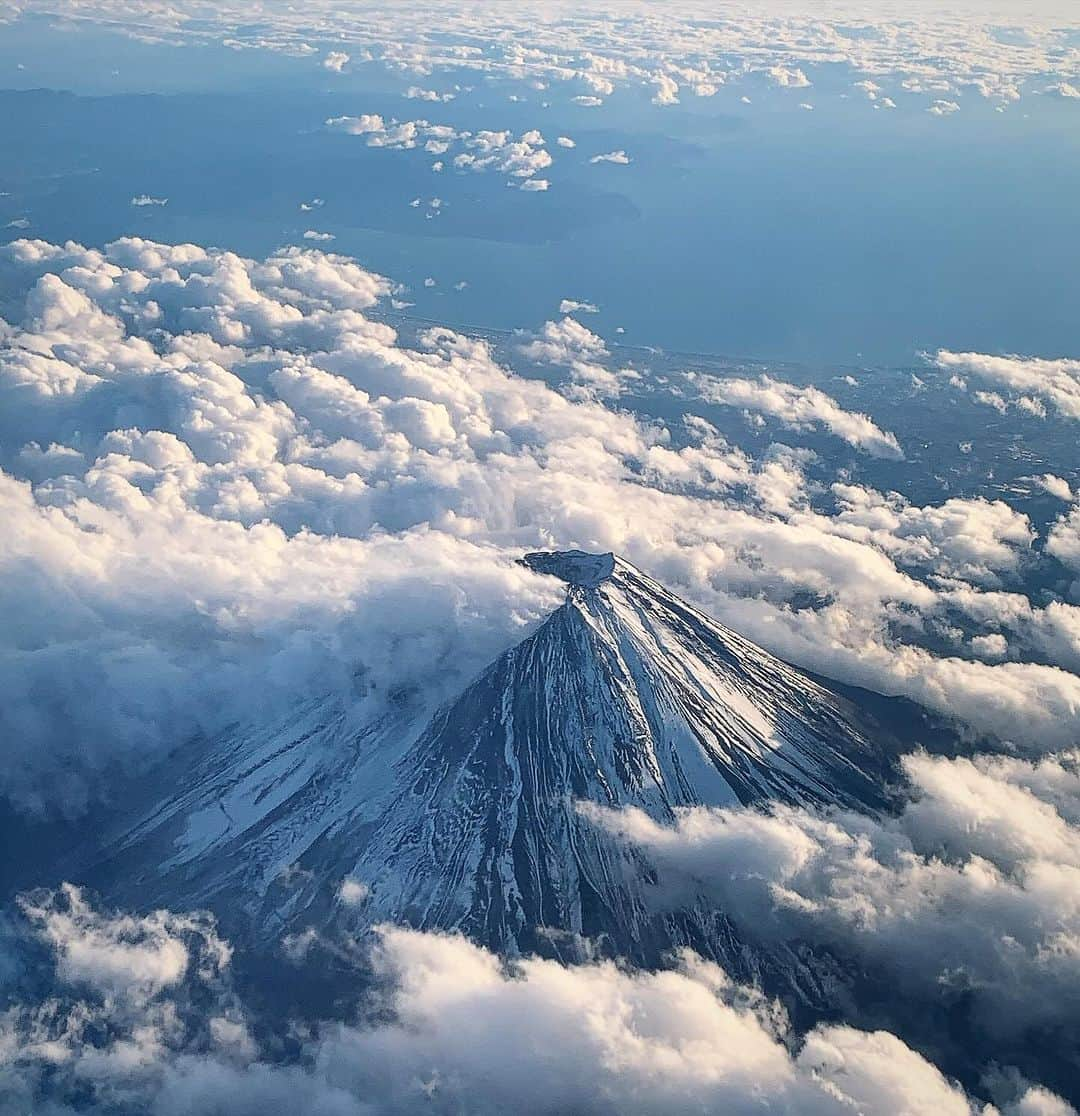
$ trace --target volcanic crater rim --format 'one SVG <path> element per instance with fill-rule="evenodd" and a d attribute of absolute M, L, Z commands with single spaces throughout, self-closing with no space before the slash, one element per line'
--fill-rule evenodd
<path fill-rule="evenodd" d="M 562 551 L 540 551 L 528 553 L 520 560 L 521 564 L 539 573 L 554 576 L 570 585 L 585 588 L 595 588 L 612 577 L 615 571 L 616 560 L 613 553 L 590 553 L 579 550 Z"/>

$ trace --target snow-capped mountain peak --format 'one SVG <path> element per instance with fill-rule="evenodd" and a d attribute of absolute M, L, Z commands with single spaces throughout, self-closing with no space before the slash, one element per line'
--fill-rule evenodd
<path fill-rule="evenodd" d="M 404 919 L 424 927 L 454 927 L 503 949 L 534 948 L 549 929 L 611 938 L 632 955 L 677 943 L 647 919 L 630 857 L 582 816 L 578 801 L 637 807 L 666 822 L 680 806 L 757 804 L 766 800 L 875 809 L 883 803 L 884 754 L 874 726 L 855 705 L 712 620 L 618 557 L 571 552 L 527 554 L 527 566 L 567 582 L 567 599 L 534 634 L 498 658 L 459 698 L 436 716 L 402 762 L 401 793 L 389 804 L 352 872 L 371 883 L 370 916 Z"/>
<path fill-rule="evenodd" d="M 525 555 L 519 562 L 536 572 L 557 577 L 570 585 L 585 588 L 595 588 L 612 577 L 616 568 L 616 558 L 612 553 L 592 554 L 577 550 L 560 552 L 532 552 Z"/>
<path fill-rule="evenodd" d="M 888 749 L 877 724 L 857 704 L 732 632 L 612 553 L 534 552 L 520 560 L 530 569 L 566 582 L 566 600 L 531 635 L 504 653 L 425 724 L 390 715 L 373 725 L 358 725 L 334 703 L 308 709 L 289 723 L 220 740 L 184 787 L 156 806 L 129 831 L 117 853 L 128 887 L 148 889 L 154 902 L 212 904 L 231 922 L 264 939 L 312 922 L 336 921 L 354 929 L 388 918 L 427 928 L 454 928 L 505 951 L 538 948 L 558 933 L 605 939 L 626 955 L 646 957 L 690 939 L 702 949 L 719 932 L 701 912 L 658 925 L 644 899 L 643 867 L 578 808 L 581 802 L 640 809 L 665 822 L 681 807 L 782 802 L 876 810 L 883 804 Z M 338 894 L 345 878 L 364 883 L 364 899 Z"/>

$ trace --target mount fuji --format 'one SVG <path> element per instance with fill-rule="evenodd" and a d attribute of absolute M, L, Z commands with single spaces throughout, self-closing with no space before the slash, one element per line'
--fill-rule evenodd
<path fill-rule="evenodd" d="M 913 743 L 896 739 L 874 715 L 888 698 L 834 688 L 781 661 L 675 596 L 635 567 L 611 554 L 535 552 L 520 560 L 534 572 L 563 581 L 566 600 L 531 635 L 501 655 L 454 699 L 428 718 L 402 703 L 366 720 L 338 698 L 311 703 L 272 727 L 237 732 L 212 743 L 194 769 L 115 838 L 108 855 L 115 895 L 131 902 L 211 906 L 233 933 L 267 943 L 305 927 L 345 929 L 351 935 L 384 920 L 459 932 L 505 953 L 596 950 L 648 963 L 684 943 L 723 960 L 738 973 L 755 969 L 723 915 L 704 906 L 659 916 L 648 904 L 649 869 L 638 856 L 590 821 L 580 803 L 640 808 L 659 821 L 670 821 L 681 806 L 786 803 L 877 812 L 887 809 L 893 758 Z"/>

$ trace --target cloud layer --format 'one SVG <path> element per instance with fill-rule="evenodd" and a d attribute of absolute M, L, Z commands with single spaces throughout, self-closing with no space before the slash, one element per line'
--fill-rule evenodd
<path fill-rule="evenodd" d="M 892 459 L 903 459 L 903 452 L 896 436 L 890 432 L 881 430 L 868 416 L 843 410 L 836 401 L 816 387 L 799 387 L 764 375 L 755 381 L 742 378 L 720 378 L 696 373 L 690 380 L 704 400 L 744 409 L 747 413 L 768 415 L 779 420 L 787 427 L 796 429 L 819 424 L 848 443 L 875 456 Z"/>
<path fill-rule="evenodd" d="M 444 329 L 427 330 L 407 344 L 380 318 L 391 284 L 341 256 L 293 247 L 258 262 L 227 252 L 128 239 L 100 250 L 22 240 L 2 251 L 5 280 L 19 295 L 0 334 L 0 499 L 7 528 L 0 539 L 3 703 L 0 726 L 11 746 L 0 789 L 30 809 L 78 811 L 120 767 L 134 773 L 196 734 L 330 690 L 375 703 L 402 691 L 423 702 L 444 699 L 558 602 L 556 588 L 513 563 L 523 549 L 552 546 L 618 551 L 779 655 L 843 679 L 911 697 L 1030 749 L 1075 741 L 1080 712 L 1080 610 L 1062 600 L 1038 607 L 1004 585 L 1029 558 L 1034 532 L 1026 517 L 999 501 L 956 499 L 924 508 L 862 486 L 836 482 L 834 515 L 812 510 L 802 451 L 774 445 L 758 460 L 731 446 L 692 409 L 677 426 L 644 421 L 598 402 L 640 373 L 613 370 L 604 340 L 567 317 L 523 344 L 528 357 L 562 374 L 561 390 L 501 368 L 485 344 Z M 815 421 L 883 453 L 892 443 L 868 416 L 848 415 L 814 390 L 751 381 L 739 399 L 796 426 Z M 1005 651 L 955 638 L 953 654 L 932 653 L 922 642 L 951 631 L 957 615 L 979 635 L 1001 635 Z M 1066 512 L 1047 548 L 1071 563 L 1072 520 Z M 1025 649 L 1036 650 L 1043 663 L 1021 662 Z"/>
<path fill-rule="evenodd" d="M 1080 360 L 1065 358 L 1055 359 L 1027 358 L 1016 356 L 996 356 L 974 353 L 961 353 L 939 350 L 933 358 L 938 367 L 953 372 L 953 384 L 966 391 L 968 378 L 1009 392 L 1008 400 L 996 393 L 976 392 L 976 396 L 1004 411 L 1010 404 L 1039 417 L 1046 415 L 1045 404 L 1049 404 L 1065 418 L 1080 420 Z"/>
<path fill-rule="evenodd" d="M 325 1116 L 390 1116 L 418 1111 L 549 1114 L 570 1111 L 599 1116 L 712 1112 L 888 1116 L 900 1113 L 993 1114 L 1000 1110 L 975 1103 L 933 1065 L 890 1033 L 829 1024 L 797 1037 L 778 1006 L 730 980 L 722 970 L 687 951 L 674 969 L 657 973 L 627 972 L 610 963 L 565 967 L 553 961 L 523 959 L 508 969 L 495 957 L 461 938 L 383 928 L 372 964 L 383 991 L 367 1006 L 379 1008 L 370 1023 L 315 1025 L 292 1035 L 293 1056 L 270 1060 L 252 1014 L 231 990 L 229 949 L 209 917 L 158 911 L 144 917 L 95 910 L 77 888 L 27 898 L 15 949 L 42 951 L 38 994 L 7 988 L 9 1006 L 0 1020 L 0 1103 L 11 1113 L 68 1111 L 243 1114 L 300 1109 Z M 1073 1110 L 1051 1094 L 1015 1081 L 1007 1091 L 1005 1112 L 1068 1115 Z"/>
<path fill-rule="evenodd" d="M 143 0 L 134 8 L 124 0 L 95 0 L 91 3 L 41 7 L 41 11 L 116 26 L 139 16 L 133 35 L 186 44 L 226 40 L 233 49 L 269 50 L 317 60 L 332 72 L 374 63 L 413 82 L 442 71 L 565 91 L 568 101 L 595 108 L 621 88 L 639 88 L 664 112 L 687 95 L 710 97 L 725 85 L 767 82 L 794 94 L 812 84 L 816 68 L 847 66 L 880 103 L 944 114 L 960 106 L 957 98 L 970 93 L 1007 107 L 1030 91 L 1073 103 L 1079 68 L 1073 11 L 1055 0 L 1029 5 L 1024 27 L 1017 29 L 1015 6 L 1003 0 L 981 4 L 965 0 L 942 7 L 919 4 L 915 12 L 891 0 L 821 6 L 794 2 L 732 12 L 719 21 L 710 7 L 691 0 L 666 5 L 662 16 L 641 0 L 623 5 L 616 21 L 603 4 L 522 3 L 493 17 L 483 8 L 462 8 L 432 0 L 392 10 L 366 1 L 342 10 L 322 0 L 298 10 L 274 9 L 253 20 L 245 2 L 211 5 L 199 0 L 165 4 L 159 0 Z M 312 42 L 334 43 L 338 49 L 322 55 Z M 39 5 L 25 2 L 18 9 L 34 15 Z"/>
<path fill-rule="evenodd" d="M 357 116 L 343 116 L 326 119 L 325 126 L 331 130 L 366 138 L 367 146 L 392 150 L 410 150 L 420 147 L 429 154 L 438 157 L 432 168 L 440 171 L 449 159 L 449 165 L 458 172 L 498 172 L 523 181 L 522 188 L 528 190 L 526 183 L 538 181 L 534 176 L 552 165 L 553 160 L 545 145 L 547 141 L 539 130 L 531 129 L 518 136 L 507 130 L 458 130 L 447 125 L 434 124 L 424 119 L 386 122 L 378 113 Z"/>
<path fill-rule="evenodd" d="M 1034 1040 L 1042 1057 L 1054 1052 L 1062 1065 L 1073 1064 L 1077 1053 L 1072 1024 L 1080 1008 L 1080 759 L 1075 751 L 1031 762 L 1002 757 L 951 759 L 915 754 L 903 760 L 912 796 L 896 818 L 878 820 L 842 813 L 824 815 L 780 806 L 766 813 L 749 810 L 692 809 L 680 813 L 673 826 L 662 826 L 638 811 L 615 812 L 589 803 L 580 807 L 597 824 L 645 850 L 660 871 L 655 901 L 665 907 L 702 894 L 726 912 L 752 941 L 799 940 L 828 948 L 898 994 L 876 1009 L 901 1033 L 950 1012 L 957 1027 L 961 1006 L 987 1061 Z"/>

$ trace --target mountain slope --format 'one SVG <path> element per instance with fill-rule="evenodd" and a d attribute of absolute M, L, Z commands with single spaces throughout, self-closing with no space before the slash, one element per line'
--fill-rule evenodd
<path fill-rule="evenodd" d="M 213 906 L 231 931 L 269 942 L 310 924 L 357 931 L 381 919 L 461 931 L 502 951 L 573 950 L 586 938 L 608 951 L 649 962 L 676 945 L 691 944 L 745 974 L 755 966 L 720 913 L 701 908 L 661 917 L 649 910 L 647 867 L 584 817 L 578 802 L 637 807 L 665 821 L 681 806 L 748 804 L 770 801 L 876 810 L 884 806 L 889 759 L 898 749 L 866 710 L 707 617 L 613 555 L 528 554 L 525 564 L 566 584 L 566 601 L 532 635 L 496 659 L 461 695 L 427 720 L 405 704 L 370 718 L 336 700 L 309 705 L 273 728 L 234 734 L 214 743 L 177 789 L 139 817 L 110 851 L 116 891 L 131 902 Z M 340 891 L 346 878 L 364 885 Z"/>
<path fill-rule="evenodd" d="M 366 917 L 403 919 L 422 927 L 455 928 L 504 950 L 537 949 L 552 930 L 608 939 L 620 953 L 642 956 L 716 931 L 716 927 L 658 927 L 648 911 L 642 887 L 643 867 L 582 816 L 576 801 L 638 807 L 665 821 L 681 806 L 746 804 L 768 800 L 875 810 L 883 805 L 887 762 L 878 727 L 853 704 L 710 619 L 614 556 L 529 554 L 526 564 L 567 581 L 567 601 L 533 635 L 497 659 L 458 699 L 438 714 L 399 765 L 402 790 L 384 810 L 351 873 L 371 886 Z"/>
<path fill-rule="evenodd" d="M 179 909 L 206 905 L 216 910 L 231 929 L 269 940 L 276 938 L 304 913 L 321 887 L 300 890 L 299 885 L 315 882 L 299 865 L 318 842 L 330 840 L 348 823 L 355 831 L 379 809 L 395 776 L 395 763 L 423 726 L 424 716 L 404 700 L 371 710 L 365 702 L 351 704 L 332 697 L 302 704 L 277 722 L 238 728 L 198 751 L 187 764 L 169 772 L 172 783 L 151 805 L 133 812 L 110 841 L 105 860 L 96 866 L 94 882 L 122 902 L 141 907 L 160 904 Z"/>

